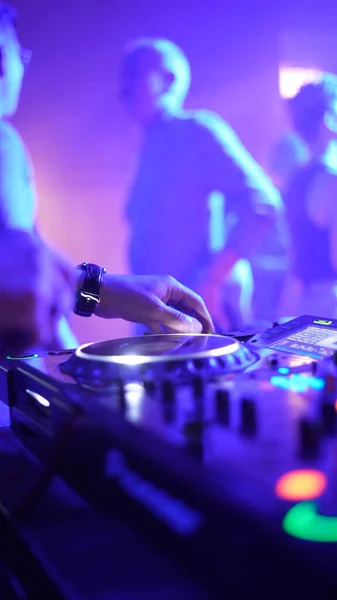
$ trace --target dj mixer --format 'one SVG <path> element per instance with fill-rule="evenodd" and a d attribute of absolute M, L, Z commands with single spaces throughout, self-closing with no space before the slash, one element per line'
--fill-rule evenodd
<path fill-rule="evenodd" d="M 95 506 L 116 513 L 138 528 L 207 586 L 217 598 L 337 598 L 337 320 L 302 316 L 257 334 L 203 335 L 148 335 L 88 344 L 75 350 L 4 358 L 1 368 L 1 391 L 10 408 L 12 428 L 26 446 L 45 462 L 44 485 L 55 471 Z M 43 490 L 40 484 L 31 494 L 30 506 Z"/>

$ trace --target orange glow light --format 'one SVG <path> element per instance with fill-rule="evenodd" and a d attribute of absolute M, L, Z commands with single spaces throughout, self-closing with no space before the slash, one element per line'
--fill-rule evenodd
<path fill-rule="evenodd" d="M 335 409 L 337 412 L 337 399 L 335 402 Z"/>
<path fill-rule="evenodd" d="M 327 478 L 323 472 L 316 470 L 307 469 L 305 470 L 298 470 L 289 472 L 280 477 L 275 486 L 275 492 L 278 497 L 283 499 L 296 501 L 313 499 L 319 497 L 325 489 L 327 484 Z"/>

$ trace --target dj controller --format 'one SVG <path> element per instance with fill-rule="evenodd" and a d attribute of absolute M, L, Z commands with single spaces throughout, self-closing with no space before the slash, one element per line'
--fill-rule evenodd
<path fill-rule="evenodd" d="M 87 344 L 77 349 L 18 357 L 8 356 L 2 361 L 0 394 L 10 407 L 12 428 L 20 439 L 45 465 L 44 476 L 18 515 L 30 510 L 55 472 L 97 508 L 118 513 L 204 583 L 216 598 L 337 598 L 337 320 L 304 316 L 275 326 L 262 333 L 218 335 L 150 335 Z"/>

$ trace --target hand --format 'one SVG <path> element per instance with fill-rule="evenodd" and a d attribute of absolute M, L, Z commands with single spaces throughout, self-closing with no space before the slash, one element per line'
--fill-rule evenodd
<path fill-rule="evenodd" d="M 34 347 L 47 347 L 51 345 L 58 331 L 60 317 L 73 309 L 75 290 L 75 277 L 74 270 L 60 257 L 40 240 L 34 238 L 26 232 L 18 230 L 3 230 L 0 235 L 0 339 L 2 350 L 7 353 L 19 352 Z"/>
<path fill-rule="evenodd" d="M 106 318 L 122 318 L 129 321 L 146 324 L 153 333 L 171 332 L 190 333 L 214 333 L 214 328 L 211 318 L 201 297 L 169 276 L 125 276 L 105 275 L 101 287 L 101 301 L 95 312 L 99 316 Z"/>

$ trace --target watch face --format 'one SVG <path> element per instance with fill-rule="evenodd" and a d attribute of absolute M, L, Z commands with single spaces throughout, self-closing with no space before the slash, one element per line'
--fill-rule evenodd
<path fill-rule="evenodd" d="M 90 316 L 94 311 L 97 306 L 100 302 L 100 297 L 91 293 L 81 290 L 77 295 L 77 300 L 75 309 L 74 313 L 81 315 L 86 315 Z"/>

